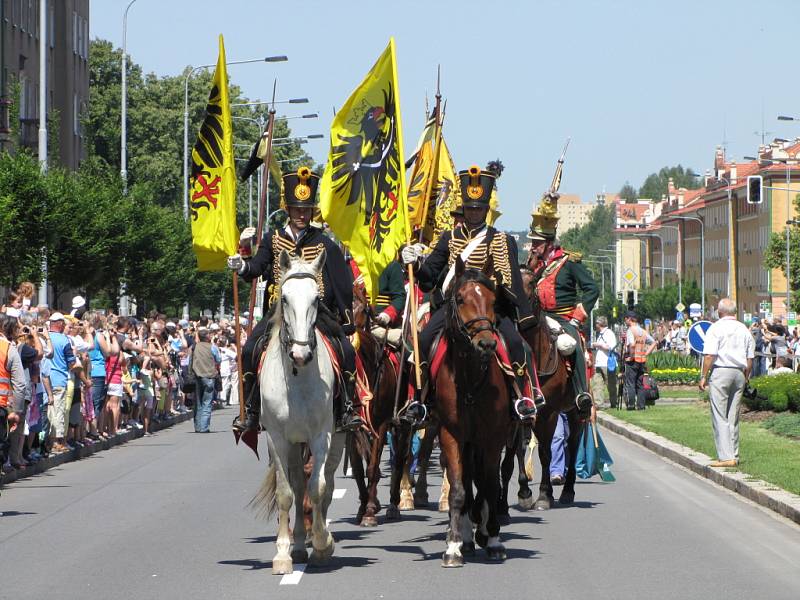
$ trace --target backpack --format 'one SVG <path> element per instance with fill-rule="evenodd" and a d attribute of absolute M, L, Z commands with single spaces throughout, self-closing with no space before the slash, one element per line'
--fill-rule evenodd
<path fill-rule="evenodd" d="M 640 380 L 641 386 L 641 390 L 645 400 L 645 405 L 654 405 L 656 400 L 659 398 L 659 392 L 656 380 L 648 373 L 643 373 Z"/>

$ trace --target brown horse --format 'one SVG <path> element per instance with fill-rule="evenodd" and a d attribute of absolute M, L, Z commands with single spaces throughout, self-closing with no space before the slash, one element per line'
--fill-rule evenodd
<path fill-rule="evenodd" d="M 372 395 L 372 399 L 365 408 L 367 422 L 371 425 L 372 431 L 360 431 L 353 434 L 348 444 L 349 455 L 353 470 L 353 475 L 359 490 L 359 508 L 356 519 L 361 526 L 377 526 L 377 514 L 381 508 L 377 495 L 377 489 L 380 478 L 380 462 L 385 443 L 386 433 L 390 430 L 395 411 L 394 407 L 395 391 L 397 383 L 397 373 L 389 355 L 390 350 L 370 332 L 370 309 L 363 286 L 355 285 L 354 290 L 354 321 L 359 339 L 358 346 L 358 353 L 364 365 L 368 385 Z"/>
<path fill-rule="evenodd" d="M 446 323 L 443 335 L 447 342 L 447 351 L 439 371 L 434 376 L 436 410 L 440 425 L 440 441 L 450 482 L 449 505 L 450 524 L 447 534 L 447 548 L 443 556 L 443 567 L 458 567 L 464 564 L 463 554 L 474 552 L 472 518 L 480 522 L 474 540 L 486 549 L 488 560 L 501 561 L 507 557 L 499 538 L 500 527 L 497 516 L 497 506 L 500 490 L 500 457 L 511 426 L 509 386 L 496 357 L 497 317 L 495 313 L 495 285 L 491 278 L 493 269 L 491 259 L 482 272 L 466 268 L 458 256 L 455 269 L 456 281 L 446 299 Z M 478 491 L 473 498 L 473 483 Z"/>
<path fill-rule="evenodd" d="M 570 432 L 567 442 L 568 465 L 565 483 L 559 498 L 560 504 L 570 504 L 574 501 L 576 472 L 575 463 L 580 432 L 579 428 L 580 422 L 575 401 L 575 394 L 569 378 L 570 374 L 566 361 L 561 357 L 556 348 L 554 337 L 548 325 L 535 292 L 535 277 L 530 270 L 523 270 L 523 282 L 528 293 L 536 320 L 536 325 L 522 334 L 524 339 L 532 349 L 536 373 L 535 378 L 546 401 L 538 411 L 534 428 L 534 432 L 538 441 L 538 449 L 542 470 L 539 496 L 534 505 L 535 510 L 549 510 L 554 502 L 553 489 L 550 479 L 551 445 L 560 412 L 567 414 Z"/>

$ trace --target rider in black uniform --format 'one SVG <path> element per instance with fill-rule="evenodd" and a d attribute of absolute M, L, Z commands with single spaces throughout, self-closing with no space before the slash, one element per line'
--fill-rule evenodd
<path fill-rule="evenodd" d="M 443 233 L 433 250 L 418 269 L 418 281 L 423 292 L 440 288 L 444 297 L 452 278 L 456 257 L 461 256 L 467 268 L 481 270 L 491 257 L 493 261 L 497 291 L 496 309 L 500 319 L 498 328 L 508 346 L 512 367 L 519 378 L 526 376 L 526 359 L 524 343 L 518 331 L 534 325 L 531 308 L 524 290 L 519 267 L 516 243 L 513 237 L 486 225 L 490 197 L 495 181 L 495 174 L 474 167 L 459 173 L 461 191 L 463 200 L 464 222 L 452 230 Z M 445 314 L 441 306 L 434 309 L 429 322 L 420 336 L 420 361 L 427 361 L 433 341 L 445 327 Z M 537 410 L 531 398 L 517 397 L 514 403 L 515 412 L 521 419 L 532 418 Z M 403 248 L 402 257 L 406 264 L 416 263 L 425 249 L 420 244 Z M 416 423 L 423 420 L 427 412 L 418 398 L 408 406 L 406 413 Z"/>
<path fill-rule="evenodd" d="M 283 175 L 285 202 L 290 222 L 282 230 L 269 230 L 262 239 L 257 252 L 251 260 L 237 254 L 228 258 L 228 266 L 239 273 L 248 282 L 263 277 L 267 284 L 268 304 L 270 308 L 279 296 L 280 269 L 278 258 L 283 250 L 310 263 L 325 249 L 326 258 L 322 274 L 318 281 L 320 292 L 320 308 L 325 307 L 341 326 L 340 331 L 326 331 L 339 348 L 345 388 L 337 410 L 337 427 L 341 429 L 356 429 L 364 423 L 356 412 L 360 405 L 355 392 L 355 351 L 348 337 L 355 331 L 352 314 L 352 274 L 339 247 L 316 226 L 310 224 L 316 203 L 316 194 L 319 178 L 306 167 L 302 167 L 296 172 Z M 260 352 L 256 356 L 256 349 L 268 337 L 269 318 L 263 318 L 252 331 L 242 351 L 244 398 L 246 406 L 246 419 L 243 424 L 236 417 L 233 427 L 241 431 L 251 429 L 258 430 L 260 414 L 260 397 L 258 393 L 257 369 Z M 246 228 L 241 235 L 242 241 L 253 237 L 257 234 L 254 228 Z"/>

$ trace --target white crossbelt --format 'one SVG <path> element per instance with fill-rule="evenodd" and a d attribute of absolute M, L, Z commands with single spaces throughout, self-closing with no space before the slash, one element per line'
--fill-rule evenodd
<path fill-rule="evenodd" d="M 460 255 L 461 260 L 466 264 L 468 259 L 474 251 L 486 237 L 487 231 L 485 228 L 463 249 Z M 449 269 L 442 286 L 442 293 L 445 293 L 455 273 L 456 262 L 454 262 Z"/>

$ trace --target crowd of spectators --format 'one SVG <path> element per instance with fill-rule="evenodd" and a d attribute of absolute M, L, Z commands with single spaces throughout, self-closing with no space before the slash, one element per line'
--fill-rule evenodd
<path fill-rule="evenodd" d="M 65 452 L 112 438 L 131 429 L 143 430 L 145 436 L 151 435 L 152 424 L 193 409 L 196 432 L 208 432 L 212 405 L 239 404 L 235 333 L 229 321 L 170 319 L 156 311 L 141 319 L 117 315 L 101 310 L 88 310 L 84 297 L 75 296 L 69 311 L 59 311 L 34 305 L 34 286 L 26 282 L 10 295 L 0 310 L 0 442 L 3 471 L 24 467 L 49 455 Z M 190 368 L 196 374 L 196 384 L 189 375 Z"/>

